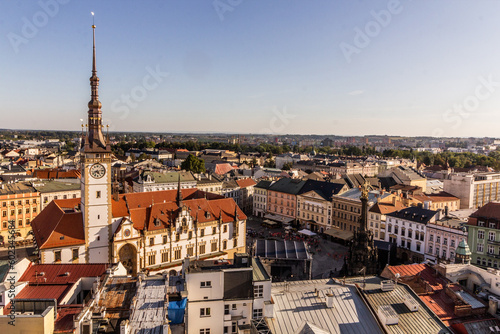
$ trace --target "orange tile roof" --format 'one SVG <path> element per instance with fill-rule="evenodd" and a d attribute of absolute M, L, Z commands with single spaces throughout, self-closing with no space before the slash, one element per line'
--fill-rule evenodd
<path fill-rule="evenodd" d="M 254 180 L 250 178 L 248 178 L 244 179 L 236 180 L 236 182 L 240 188 L 244 188 L 256 185 L 257 184 Z"/>
<path fill-rule="evenodd" d="M 54 333 L 74 333 L 74 317 L 83 311 L 83 307 L 80 305 L 71 305 L 69 306 L 66 305 L 58 307 L 57 312 L 57 317 L 54 324 Z"/>
<path fill-rule="evenodd" d="M 48 205 L 32 222 L 32 226 L 36 242 L 39 248 L 43 249 L 85 244 L 83 221 L 82 213 L 76 209 L 81 203 L 80 197 L 75 199 L 55 200 Z M 166 228 L 177 216 L 179 209 L 176 202 L 177 190 L 135 193 L 120 195 L 118 200 L 112 200 L 112 218 L 129 217 L 135 229 L 140 230 L 154 230 Z M 219 219 L 220 212 L 222 212 L 222 221 L 226 223 L 235 220 L 235 209 L 241 221 L 247 218 L 232 198 L 228 198 L 203 192 L 193 188 L 191 189 L 182 189 L 183 205 L 189 208 L 191 216 L 199 222 L 213 221 Z M 155 221 L 160 221 L 159 225 L 155 225 Z"/>
<path fill-rule="evenodd" d="M 44 169 L 42 170 L 34 170 L 33 172 L 33 176 L 38 178 L 41 179 L 50 179 L 71 178 L 80 178 L 81 176 L 81 171 L 79 170 L 70 170 L 66 171 L 58 169 Z"/>
<path fill-rule="evenodd" d="M 386 215 L 393 212 L 401 210 L 407 207 L 400 202 L 401 201 L 396 201 L 395 205 L 392 203 L 387 203 L 381 202 L 377 203 L 371 207 L 369 211 L 371 212 L 378 213 L 384 215 Z"/>
<path fill-rule="evenodd" d="M 37 245 L 41 249 L 85 244 L 85 240 L 83 226 L 83 218 L 80 212 L 73 209 L 80 204 L 80 198 L 75 199 L 57 200 L 52 201 L 42 212 L 38 214 L 32 222 L 32 228 Z"/>
<path fill-rule="evenodd" d="M 223 175 L 229 172 L 234 169 L 231 165 L 227 163 L 222 163 L 224 164 L 217 164 L 215 168 L 215 174 L 222 175 Z"/>
<path fill-rule="evenodd" d="M 427 264 L 423 264 L 413 263 L 415 264 L 392 266 L 388 267 L 391 272 L 394 275 L 398 273 L 403 277 L 412 277 L 418 275 L 423 279 L 428 282 L 431 288 L 435 291 L 443 289 L 447 281 L 443 278 L 437 277 L 435 275 L 435 270 Z"/>

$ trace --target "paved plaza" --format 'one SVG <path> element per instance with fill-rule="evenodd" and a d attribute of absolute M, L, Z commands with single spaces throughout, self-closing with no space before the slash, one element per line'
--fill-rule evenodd
<path fill-rule="evenodd" d="M 343 256 L 348 254 L 348 247 L 342 245 L 325 239 L 321 236 L 307 237 L 303 237 L 295 233 L 291 234 L 303 239 L 309 246 L 308 250 L 313 255 L 313 262 L 312 275 L 313 279 L 326 278 L 330 276 L 331 271 L 336 277 L 344 264 Z M 249 216 L 247 220 L 247 231 L 253 231 L 252 236 L 247 232 L 247 251 L 251 252 L 252 247 L 254 240 L 259 239 L 274 238 L 272 239 L 283 240 L 286 234 L 284 228 L 269 228 L 261 226 L 262 220 L 259 218 Z"/>

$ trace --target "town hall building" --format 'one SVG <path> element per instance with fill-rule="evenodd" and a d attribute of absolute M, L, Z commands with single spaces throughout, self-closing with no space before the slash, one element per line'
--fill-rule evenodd
<path fill-rule="evenodd" d="M 57 200 L 52 201 L 31 223 L 40 263 L 122 263 L 133 276 L 140 271 L 178 271 L 182 266 L 182 260 L 187 257 L 199 259 L 223 259 L 232 258 L 234 253 L 246 252 L 246 217 L 232 198 L 227 198 L 195 189 L 181 189 L 180 181 L 176 190 L 159 191 L 119 195 L 112 192 L 111 173 L 111 148 L 109 140 L 103 134 L 101 103 L 98 98 L 99 79 L 96 72 L 95 27 L 93 25 L 93 52 L 92 75 L 90 79 L 91 91 L 91 99 L 89 103 L 87 131 L 82 139 L 81 154 L 81 198 Z"/>

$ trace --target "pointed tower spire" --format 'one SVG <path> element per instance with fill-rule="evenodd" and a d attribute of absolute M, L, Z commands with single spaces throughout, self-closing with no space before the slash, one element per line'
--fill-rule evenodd
<path fill-rule="evenodd" d="M 182 204 L 183 199 L 181 189 L 180 177 L 180 173 L 179 171 L 178 180 L 178 188 L 176 200 L 178 207 L 180 208 Z"/>
<path fill-rule="evenodd" d="M 96 64 L 95 30 L 96 27 L 93 23 L 92 27 L 93 31 L 93 47 L 92 70 L 92 75 L 90 79 L 91 91 L 91 99 L 88 104 L 88 131 L 85 143 L 85 149 L 90 150 L 97 148 L 108 149 L 107 144 L 102 133 L 102 121 L 101 102 L 99 101 L 98 94 L 99 79 L 97 75 Z M 94 13 L 92 13 L 93 17 Z"/>

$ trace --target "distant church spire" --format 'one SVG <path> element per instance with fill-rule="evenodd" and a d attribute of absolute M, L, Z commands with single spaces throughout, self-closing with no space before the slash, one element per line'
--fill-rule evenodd
<path fill-rule="evenodd" d="M 108 149 L 106 141 L 102 133 L 102 121 L 101 102 L 99 101 L 98 94 L 99 79 L 97 75 L 96 64 L 95 30 L 96 25 L 92 25 L 93 33 L 93 48 L 92 71 L 92 75 L 90 79 L 91 91 L 91 99 L 88 104 L 88 131 L 85 143 L 85 150 L 92 150 L 97 148 Z"/>

